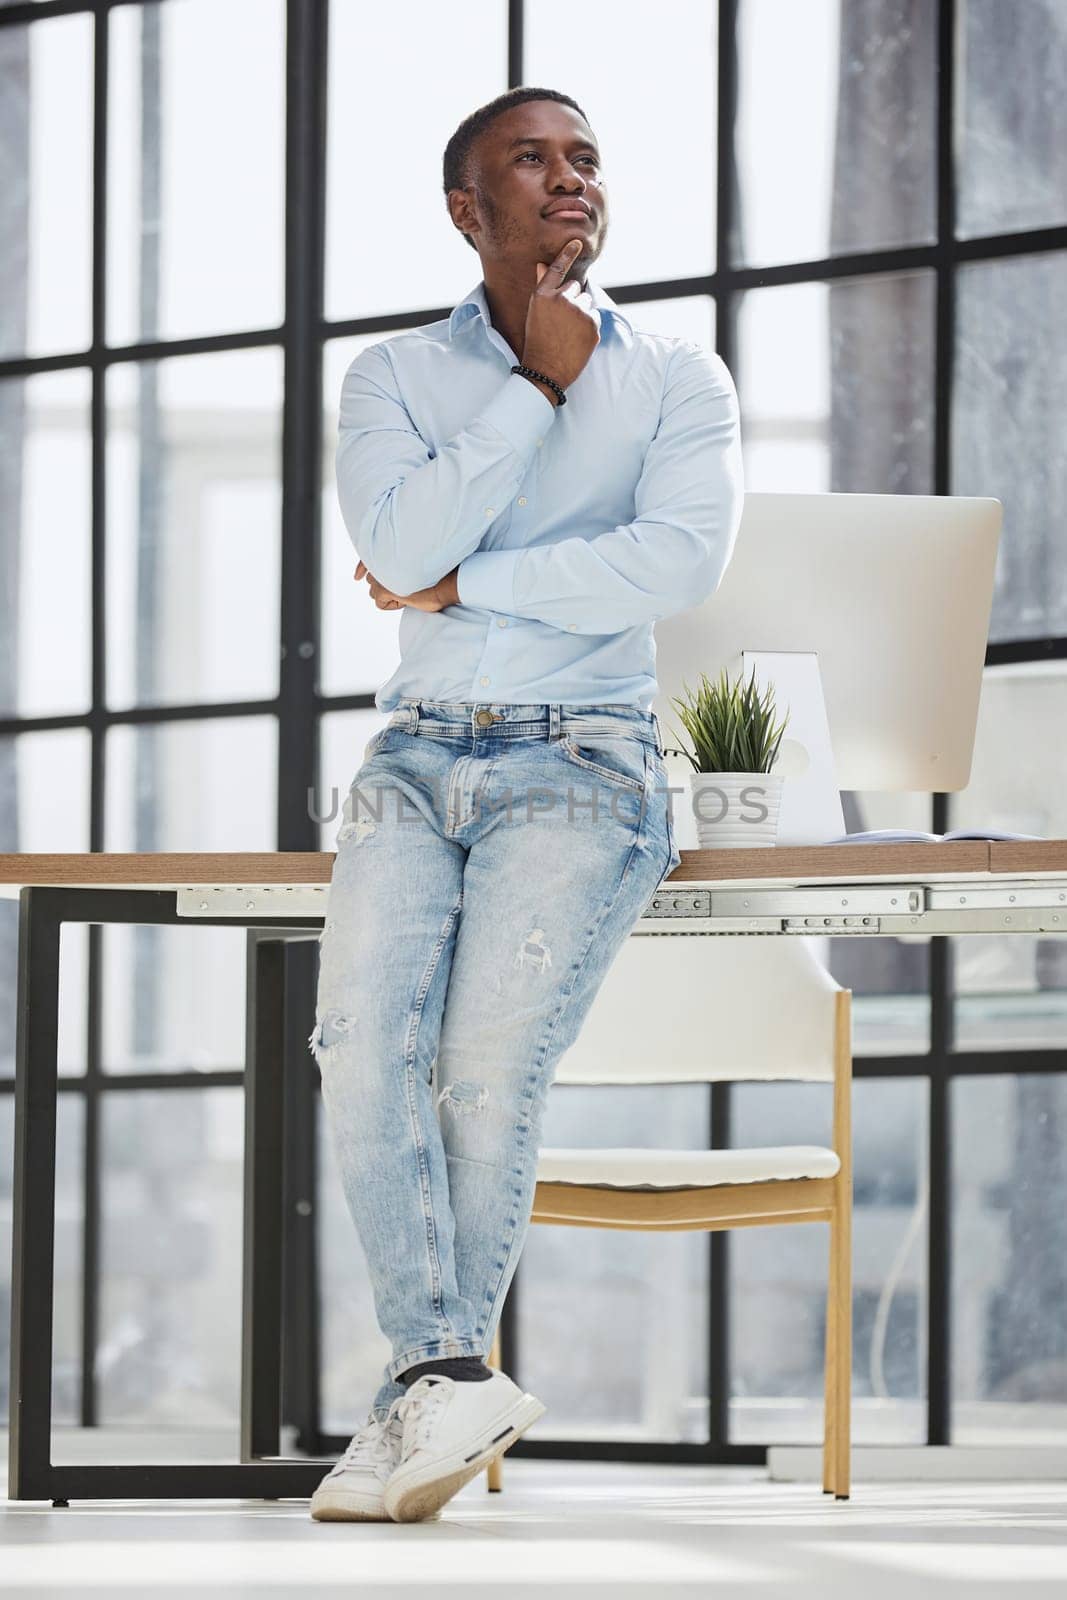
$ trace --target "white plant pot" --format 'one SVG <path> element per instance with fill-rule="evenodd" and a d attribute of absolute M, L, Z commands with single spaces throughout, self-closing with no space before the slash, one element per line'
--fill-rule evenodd
<path fill-rule="evenodd" d="M 690 790 L 690 802 L 700 848 L 749 848 L 772 847 L 776 844 L 784 773 L 712 773 L 691 771 L 688 775 Z"/>

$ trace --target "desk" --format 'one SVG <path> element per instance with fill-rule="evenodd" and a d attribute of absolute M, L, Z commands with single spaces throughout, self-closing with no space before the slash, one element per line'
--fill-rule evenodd
<path fill-rule="evenodd" d="M 9 1495 L 12 1500 L 141 1497 L 309 1497 L 333 1460 L 280 1458 L 283 1026 L 282 967 L 285 943 L 319 936 L 334 854 L 302 853 L 0 855 L 0 895 L 20 899 L 15 1116 Z M 50 1462 L 60 927 L 64 922 L 243 925 L 248 940 L 240 1461 L 232 1463 L 56 1466 Z M 753 850 L 683 850 L 680 864 L 634 925 L 633 936 L 889 936 L 938 934 L 1067 932 L 1067 839 L 1039 841 L 788 847 Z"/>
<path fill-rule="evenodd" d="M 791 846 L 771 849 L 683 850 L 680 864 L 634 927 L 634 933 L 899 935 L 905 933 L 1067 932 L 1067 839 L 1035 841 L 926 843 L 843 846 Z M 29 887 L 93 888 L 101 892 L 134 891 L 170 894 L 178 920 L 218 920 L 247 925 L 292 918 L 321 918 L 332 871 L 333 852 L 271 853 L 0 855 L 0 896 L 16 897 Z"/>

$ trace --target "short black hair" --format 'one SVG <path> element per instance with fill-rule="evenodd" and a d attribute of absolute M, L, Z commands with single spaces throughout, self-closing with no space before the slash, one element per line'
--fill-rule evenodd
<path fill-rule="evenodd" d="M 581 106 L 571 97 L 561 92 L 539 87 L 523 86 L 509 90 L 476 110 L 463 120 L 449 139 L 443 154 L 443 184 L 445 195 L 452 189 L 464 189 L 471 181 L 471 152 L 475 141 L 499 116 L 515 106 L 531 100 L 551 100 L 565 104 L 577 111 L 588 124 L 589 120 Z M 464 239 L 471 248 L 477 250 L 477 245 L 470 234 L 463 233 Z"/>

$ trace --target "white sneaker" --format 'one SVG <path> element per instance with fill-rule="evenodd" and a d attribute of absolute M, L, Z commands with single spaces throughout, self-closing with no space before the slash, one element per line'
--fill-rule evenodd
<path fill-rule="evenodd" d="M 397 1396 L 384 1420 L 379 1420 L 372 1410 L 367 1420 L 357 1431 L 340 1458 L 315 1489 L 310 1502 L 310 1515 L 317 1520 L 391 1520 L 383 1504 L 384 1485 L 400 1460 L 403 1425 L 395 1410 L 403 1396 Z"/>
<path fill-rule="evenodd" d="M 390 1518 L 396 1521 L 422 1520 L 432 1515 L 453 1494 L 511 1446 L 547 1409 L 535 1396 L 521 1390 L 504 1372 L 492 1367 L 490 1380 L 457 1381 L 441 1373 L 428 1373 L 417 1379 L 395 1403 L 403 1427 L 400 1460 L 386 1484 L 383 1503 Z"/>

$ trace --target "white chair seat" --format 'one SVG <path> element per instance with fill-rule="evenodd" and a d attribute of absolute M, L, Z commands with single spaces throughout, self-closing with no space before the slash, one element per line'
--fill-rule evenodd
<path fill-rule="evenodd" d="M 709 1150 L 637 1148 L 581 1149 L 542 1147 L 536 1170 L 537 1181 L 635 1189 L 671 1189 L 757 1182 L 765 1180 L 833 1177 L 840 1169 L 840 1159 L 832 1149 L 807 1145 Z"/>

